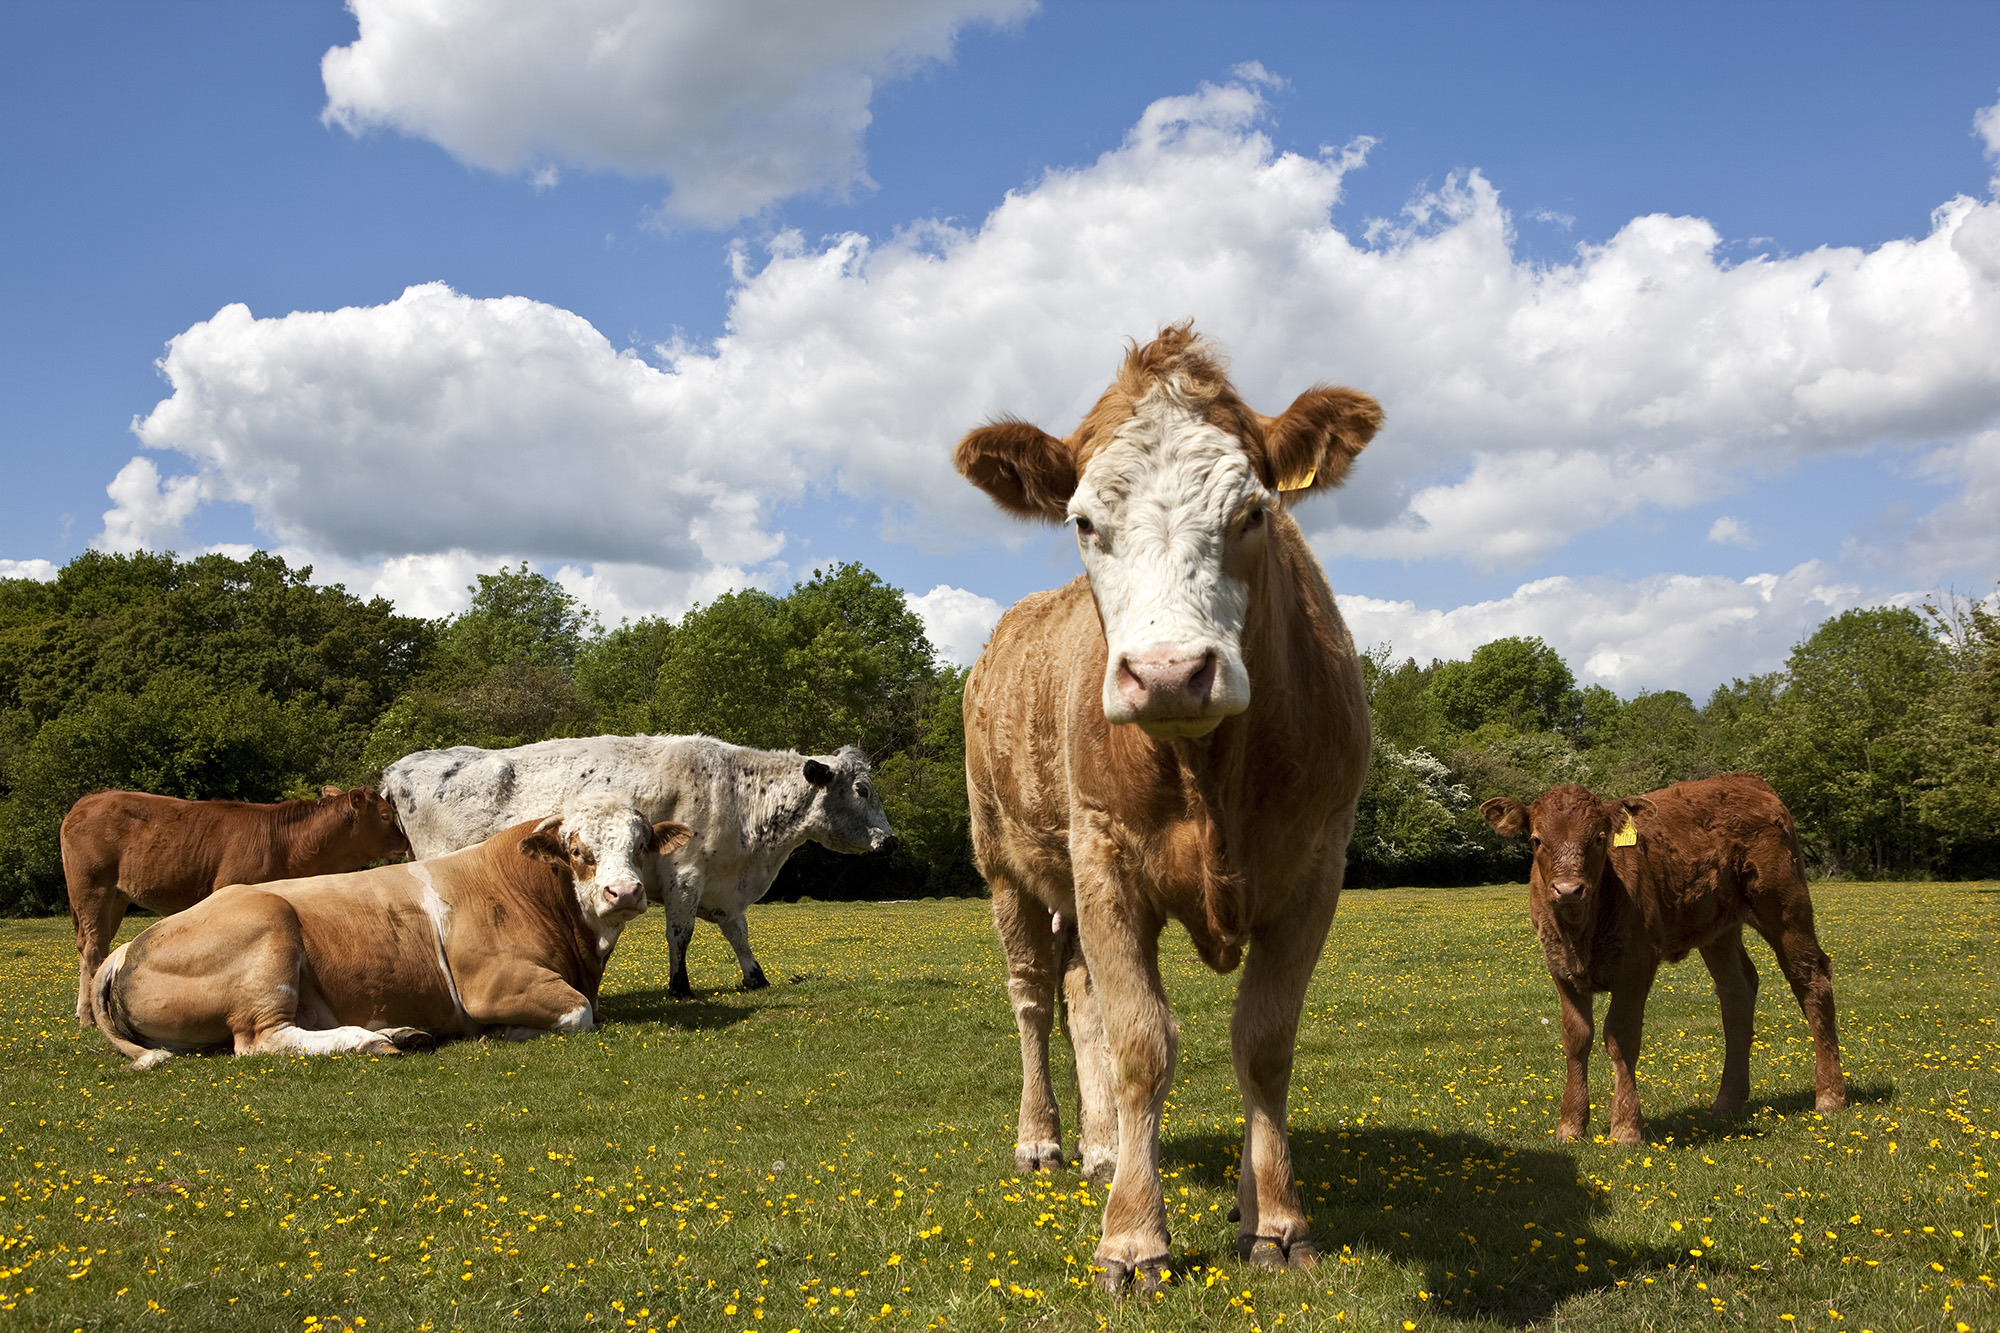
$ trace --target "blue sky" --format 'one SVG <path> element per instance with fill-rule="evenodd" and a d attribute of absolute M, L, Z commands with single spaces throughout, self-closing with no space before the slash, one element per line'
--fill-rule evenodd
<path fill-rule="evenodd" d="M 1701 693 L 1730 676 L 1771 669 L 1818 620 L 1848 606 L 1992 590 L 2000 572 L 2000 114 L 2000 11 L 1991 6 L 1366 6 L 1025 4 L 1025 0 L 882 0 L 845 6 L 447 0 L 426 28 L 380 3 L 12 6 L 0 12 L 0 402 L 0 572 L 39 577 L 87 547 L 268 548 L 426 615 L 453 610 L 473 572 L 525 557 L 615 618 L 677 611 L 735 585 L 782 588 L 819 560 L 858 559 L 918 597 L 938 639 L 964 659 L 1001 605 L 1077 572 L 1066 537 L 1002 520 L 947 465 L 957 434 L 1003 411 L 1065 433 L 1111 373 L 1122 339 L 1188 315 L 1233 356 L 1239 387 L 1267 413 L 1321 378 L 1376 392 L 1390 420 L 1343 495 L 1300 511 L 1359 638 L 1428 658 L 1513 632 L 1542 634 L 1590 681 Z"/>

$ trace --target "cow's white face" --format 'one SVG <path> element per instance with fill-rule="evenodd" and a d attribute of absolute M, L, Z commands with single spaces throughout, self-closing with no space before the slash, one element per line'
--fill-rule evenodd
<path fill-rule="evenodd" d="M 832 757 L 806 759 L 802 770 L 806 781 L 815 791 L 813 808 L 806 821 L 807 835 L 834 851 L 849 854 L 893 851 L 898 841 L 882 806 L 867 756 L 856 746 L 845 746 Z"/>
<path fill-rule="evenodd" d="M 1140 403 L 1109 444 L 1091 457 L 1067 506 L 1109 647 L 1101 698 L 1107 721 L 1137 724 L 1155 738 L 1198 737 L 1249 706 L 1251 688 L 1240 642 L 1250 601 L 1249 573 L 1261 557 L 1268 507 L 1276 501 L 1252 468 L 1243 444 L 1160 384 Z"/>
<path fill-rule="evenodd" d="M 650 890 L 657 892 L 659 885 L 658 858 L 685 843 L 691 834 L 685 826 L 673 823 L 652 824 L 635 809 L 615 805 L 577 809 L 546 819 L 522 845 L 523 852 L 566 862 L 572 872 L 572 889 L 585 918 L 602 929 L 620 927 L 646 910 Z"/>

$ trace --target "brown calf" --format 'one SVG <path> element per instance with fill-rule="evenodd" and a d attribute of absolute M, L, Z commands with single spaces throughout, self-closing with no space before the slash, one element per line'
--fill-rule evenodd
<path fill-rule="evenodd" d="M 1311 389 L 1276 419 L 1252 412 L 1235 394 L 1213 353 L 1181 325 L 1132 352 L 1088 419 L 1064 440 L 1017 421 L 976 429 L 956 449 L 959 470 L 1014 514 L 1074 523 L 1087 577 L 1021 601 L 1003 617 L 965 685 L 964 707 L 974 855 L 990 887 L 1022 1046 L 1023 1084 L 1015 1169 L 1053 1169 L 1065 1159 L 1047 1057 L 1056 993 L 1063 989 L 1082 1093 L 1080 1153 L 1088 1177 L 1111 1180 L 1095 1263 L 1112 1291 L 1133 1278 L 1154 1289 L 1172 1264 L 1159 1169 L 1159 1127 L 1179 1039 L 1157 967 L 1159 935 L 1170 918 L 1183 922 L 1204 962 L 1224 973 L 1244 963 L 1230 1031 L 1246 1126 L 1237 1194 L 1238 1253 L 1261 1268 L 1307 1267 L 1318 1258 L 1294 1183 L 1287 1133 L 1288 1088 L 1304 994 L 1333 917 L 1369 753 L 1369 729 L 1357 658 L 1324 576 L 1287 506 L 1311 490 L 1335 486 L 1382 419 L 1374 400 L 1348 389 Z"/>
<path fill-rule="evenodd" d="M 184 911 L 222 886 L 349 871 L 411 851 L 390 804 L 370 786 L 344 791 L 328 785 L 318 799 L 259 804 L 231 801 L 194 801 L 127 791 L 100 791 L 81 798 L 66 816 L 60 831 L 61 853 L 79 955 L 78 1023 L 88 1026 L 94 1022 L 90 983 L 133 903 L 162 915 Z"/>
<path fill-rule="evenodd" d="M 1699 950 L 1715 982 L 1725 1034 L 1725 1058 L 1715 1111 L 1740 1111 L 1749 1092 L 1748 1064 L 1758 978 L 1741 938 L 1746 922 L 1770 943 L 1805 1015 L 1816 1048 L 1816 1109 L 1825 1113 L 1845 1105 L 1831 985 L 1831 961 L 1819 946 L 1792 816 L 1771 786 L 1753 774 L 1741 773 L 1675 785 L 1641 796 L 1602 802 L 1581 785 L 1557 786 L 1527 806 L 1504 796 L 1485 801 L 1480 813 L 1504 836 L 1528 836 L 1533 846 L 1529 901 L 1531 918 L 1560 998 L 1567 1077 L 1556 1137 L 1560 1141 L 1585 1136 L 1589 1113 L 1587 1062 L 1593 1030 L 1593 994 L 1610 991 L 1604 1041 L 1615 1072 L 1610 1135 L 1618 1143 L 1640 1143 L 1642 1128 L 1635 1075 L 1646 1001 L 1658 966 Z"/>

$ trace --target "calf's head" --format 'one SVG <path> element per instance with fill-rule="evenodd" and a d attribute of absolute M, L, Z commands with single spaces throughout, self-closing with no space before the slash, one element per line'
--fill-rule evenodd
<path fill-rule="evenodd" d="M 336 786 L 329 785 L 322 788 L 321 804 L 339 809 L 344 822 L 343 831 L 344 850 L 357 865 L 409 855 L 412 851 L 410 843 L 398 823 L 394 806 L 372 786 L 358 786 L 344 792 Z"/>
<path fill-rule="evenodd" d="M 648 890 L 658 884 L 657 858 L 683 846 L 692 835 L 688 826 L 672 822 L 650 823 L 637 811 L 619 805 L 575 810 L 544 819 L 518 846 L 522 854 L 568 868 L 576 900 L 586 919 L 601 926 L 619 926 L 647 910 Z"/>
<path fill-rule="evenodd" d="M 851 854 L 892 851 L 899 842 L 881 805 L 872 770 L 865 754 L 858 747 L 846 746 L 830 757 L 805 759 L 802 774 L 814 793 L 809 821 L 810 836 L 833 851 Z"/>
<path fill-rule="evenodd" d="M 1484 801 L 1479 811 L 1493 829 L 1504 837 L 1528 837 L 1533 857 L 1530 878 L 1531 896 L 1550 905 L 1564 920 L 1581 920 L 1592 906 L 1611 847 L 1637 837 L 1632 815 L 1652 811 L 1653 803 L 1641 796 L 1603 802 L 1586 788 L 1572 784 L 1551 788 L 1528 806 L 1505 796 Z"/>
<path fill-rule="evenodd" d="M 1250 683 L 1242 654 L 1245 623 L 1268 556 L 1269 530 L 1284 508 L 1306 494 L 1335 487 L 1382 422 L 1376 401 L 1355 391 L 1321 386 L 1305 392 L 1280 417 L 1263 417 L 1239 400 L 1214 352 L 1183 323 L 1129 352 L 1116 380 L 1075 432 L 1060 440 L 1023 421 L 1003 421 L 973 430 L 956 447 L 958 470 L 1010 513 L 1072 524 L 1107 640 L 1108 658 L 1101 699 L 1107 721 L 1136 724 L 1158 739 L 1200 736 L 1250 705 Z"/>

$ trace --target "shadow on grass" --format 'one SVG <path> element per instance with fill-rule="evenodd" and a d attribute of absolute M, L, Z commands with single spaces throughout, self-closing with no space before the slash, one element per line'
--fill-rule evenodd
<path fill-rule="evenodd" d="M 1785 1117 L 1808 1115 L 1815 1110 L 1815 1093 L 1808 1087 L 1774 1097 L 1751 1099 L 1739 1115 L 1720 1115 L 1697 1103 L 1660 1115 L 1646 1114 L 1643 1121 L 1646 1141 L 1687 1143 L 1710 1137 L 1759 1137 L 1771 1128 L 1758 1119 L 1758 1113 L 1766 1110 Z M 1892 1080 L 1878 1080 L 1847 1085 L 1847 1106 L 1882 1105 L 1895 1101 L 1896 1089 Z M 1593 1127 L 1602 1133 L 1602 1124 Z"/>
<path fill-rule="evenodd" d="M 1318 1278 L 1326 1281 L 1344 1246 L 1423 1270 L 1422 1288 L 1432 1295 L 1421 1307 L 1426 1315 L 1526 1326 L 1547 1319 L 1569 1300 L 1644 1278 L 1684 1259 L 1679 1250 L 1611 1244 L 1594 1235 L 1593 1226 L 1610 1210 L 1602 1193 L 1582 1177 L 1576 1157 L 1553 1148 L 1517 1148 L 1469 1133 L 1382 1126 L 1316 1130 L 1295 1126 L 1291 1138 L 1295 1170 L 1323 1259 Z M 1162 1141 L 1163 1163 L 1214 1187 L 1233 1192 L 1240 1142 L 1218 1136 L 1183 1136 Z M 1235 1270 L 1234 1255 L 1194 1255 L 1190 1261 Z"/>
<path fill-rule="evenodd" d="M 718 1003 L 698 995 L 692 999 L 674 998 L 665 987 L 623 992 L 600 997 L 600 1012 L 606 1021 L 619 1023 L 652 1022 L 683 1030 L 709 1030 L 725 1028 L 746 1021 L 754 1011 L 752 1007 Z M 708 992 L 712 994 L 739 994 L 734 988 Z"/>

